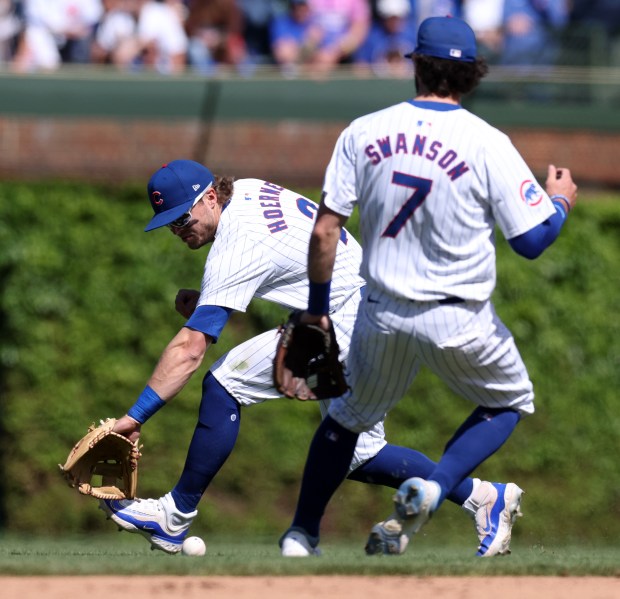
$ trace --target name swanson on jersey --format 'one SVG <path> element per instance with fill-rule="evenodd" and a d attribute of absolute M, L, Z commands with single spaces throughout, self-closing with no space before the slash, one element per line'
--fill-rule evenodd
<path fill-rule="evenodd" d="M 378 165 L 382 160 L 401 153 L 419 156 L 431 161 L 436 161 L 437 165 L 446 171 L 451 180 L 455 180 L 470 170 L 464 160 L 458 161 L 458 153 L 451 149 L 444 149 L 444 145 L 440 140 L 429 141 L 426 135 L 417 134 L 412 138 L 401 132 L 396 134 L 394 138 L 390 135 L 376 140 L 376 144 L 370 144 L 364 150 L 372 165 Z"/>

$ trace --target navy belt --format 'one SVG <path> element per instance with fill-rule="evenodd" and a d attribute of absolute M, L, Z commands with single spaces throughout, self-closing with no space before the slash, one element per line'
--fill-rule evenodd
<path fill-rule="evenodd" d="M 459 297 L 452 296 L 441 299 L 437 302 L 441 305 L 448 305 L 464 303 L 466 301 L 465 300 Z"/>
<path fill-rule="evenodd" d="M 448 297 L 436 300 L 438 304 L 443 305 L 450 305 L 464 303 L 467 301 L 459 297 L 453 296 Z M 418 303 L 418 300 L 410 300 L 411 302 Z M 434 300 L 428 300 L 429 303 Z"/>

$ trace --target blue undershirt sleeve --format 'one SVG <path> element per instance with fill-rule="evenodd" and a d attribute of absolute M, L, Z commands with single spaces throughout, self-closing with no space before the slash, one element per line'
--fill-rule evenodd
<path fill-rule="evenodd" d="M 567 217 L 564 207 L 561 202 L 553 201 L 556 208 L 556 213 L 543 222 L 522 234 L 509 240 L 509 243 L 514 251 L 525 258 L 534 259 L 541 255 L 545 249 L 551 245 L 558 236 L 561 229 Z"/>
<path fill-rule="evenodd" d="M 212 338 L 212 342 L 215 344 L 229 317 L 233 310 L 230 308 L 211 305 L 202 305 L 197 308 L 184 326 L 204 333 Z"/>

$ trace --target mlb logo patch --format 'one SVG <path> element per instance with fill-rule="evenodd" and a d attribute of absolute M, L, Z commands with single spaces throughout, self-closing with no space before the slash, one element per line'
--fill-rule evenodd
<path fill-rule="evenodd" d="M 462 56 L 462 51 L 459 49 L 450 49 L 449 52 L 450 56 L 454 58 L 461 58 Z"/>
<path fill-rule="evenodd" d="M 543 193 L 541 189 L 535 181 L 530 180 L 526 180 L 521 184 L 520 193 L 522 199 L 528 206 L 533 207 L 539 205 L 543 198 Z"/>

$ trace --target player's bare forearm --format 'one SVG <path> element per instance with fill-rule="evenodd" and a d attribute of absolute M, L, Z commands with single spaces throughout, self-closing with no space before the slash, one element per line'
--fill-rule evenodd
<path fill-rule="evenodd" d="M 168 401 L 181 391 L 194 373 L 200 366 L 207 350 L 211 343 L 211 339 L 201 332 L 183 327 L 168 345 L 164 351 L 150 379 L 148 384 L 159 396 L 164 401 Z"/>
<path fill-rule="evenodd" d="M 318 283 L 325 283 L 331 280 L 337 251 L 337 246 L 346 218 L 321 204 L 319 208 L 317 218 L 311 235 L 308 260 L 308 274 L 309 280 Z"/>

